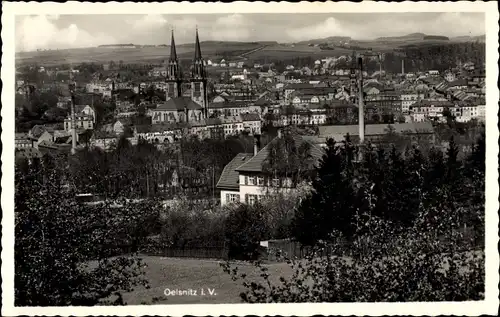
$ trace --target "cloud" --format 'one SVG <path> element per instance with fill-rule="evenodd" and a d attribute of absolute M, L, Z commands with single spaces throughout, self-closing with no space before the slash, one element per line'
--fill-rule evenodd
<path fill-rule="evenodd" d="M 138 30 L 150 30 L 166 26 L 168 22 L 167 19 L 160 15 L 149 14 L 149 15 L 142 16 L 141 18 L 136 20 L 132 22 L 132 25 L 133 29 Z"/>
<path fill-rule="evenodd" d="M 58 27 L 55 22 L 60 18 L 56 15 L 47 16 L 41 15 L 37 16 L 28 16 L 22 17 L 20 22 L 16 26 L 16 49 L 23 51 L 30 51 L 38 49 L 44 49 L 73 48 L 94 46 L 98 45 L 114 43 L 114 38 L 108 35 L 102 33 L 92 34 L 80 28 L 75 24 L 71 24 L 67 27 Z"/>
<path fill-rule="evenodd" d="M 215 23 L 213 25 L 210 33 L 210 37 L 212 40 L 231 41 L 243 41 L 248 39 L 252 35 L 251 33 L 250 22 L 247 18 L 240 14 L 233 14 L 231 15 L 223 16 L 216 19 Z"/>
<path fill-rule="evenodd" d="M 406 14 L 373 14 L 365 18 L 362 24 L 358 19 L 351 19 L 344 17 L 335 18 L 330 17 L 318 23 L 297 28 L 291 28 L 286 33 L 290 39 L 295 41 L 328 37 L 331 36 L 349 36 L 355 39 L 364 40 L 387 36 L 397 36 L 420 32 L 433 35 L 457 36 L 464 35 L 479 35 L 485 33 L 484 20 L 484 16 L 476 14 L 464 13 L 451 13 L 432 14 L 416 14 L 412 13 Z"/>
<path fill-rule="evenodd" d="M 298 28 L 294 28 L 287 30 L 287 34 L 289 38 L 296 41 L 327 37 L 334 36 L 353 36 L 354 33 L 353 30 L 346 29 L 336 18 L 330 17 L 322 22 L 308 26 Z"/>
<path fill-rule="evenodd" d="M 442 33 L 451 36 L 476 35 L 481 35 L 486 33 L 484 14 L 471 14 L 455 12 L 441 13 L 438 18 L 428 24 L 429 33 L 433 32 L 441 34 Z"/>

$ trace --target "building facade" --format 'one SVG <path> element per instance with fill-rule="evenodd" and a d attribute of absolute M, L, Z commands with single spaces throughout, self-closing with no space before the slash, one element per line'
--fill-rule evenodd
<path fill-rule="evenodd" d="M 183 78 L 182 70 L 177 56 L 175 42 L 173 33 L 172 31 L 170 57 L 167 65 L 165 95 L 167 103 L 173 99 L 175 104 L 178 104 L 174 99 L 183 98 L 184 94 L 183 88 L 184 84 L 188 84 L 190 87 L 190 99 L 201 107 L 195 107 L 196 108 L 201 108 L 202 118 L 197 117 L 192 119 L 200 120 L 208 117 L 208 105 L 207 82 L 207 74 L 204 61 L 201 54 L 201 50 L 198 33 L 196 29 L 195 54 L 191 70 L 191 76 L 187 79 Z M 189 119 L 191 116 L 186 113 L 185 117 Z"/>

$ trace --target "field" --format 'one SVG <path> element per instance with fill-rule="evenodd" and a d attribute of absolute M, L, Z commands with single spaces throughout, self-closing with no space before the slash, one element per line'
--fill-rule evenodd
<path fill-rule="evenodd" d="M 170 47 L 161 47 L 123 48 L 100 47 L 44 51 L 36 52 L 16 52 L 16 65 L 36 63 L 42 66 L 54 66 L 62 64 L 78 64 L 85 62 L 105 63 L 111 61 L 129 63 L 146 63 L 159 62 L 169 57 Z M 308 46 L 309 43 L 315 43 L 322 40 L 313 40 L 294 44 L 279 44 L 275 42 L 245 42 L 211 41 L 200 42 L 203 56 L 206 60 L 227 58 L 233 60 L 248 59 L 252 60 L 273 59 L 284 59 L 296 57 L 307 57 L 320 58 L 343 55 L 352 54 L 352 49 L 335 46 L 334 50 L 322 50 L 318 47 Z M 431 45 L 466 41 L 466 39 L 448 40 L 426 39 L 424 34 L 417 33 L 402 37 L 384 38 L 367 41 L 351 41 L 352 45 L 364 48 L 370 48 L 375 51 L 388 52 L 406 45 Z M 180 59 L 192 59 L 194 54 L 194 44 L 177 45 L 177 53 Z"/>
<path fill-rule="evenodd" d="M 199 304 L 234 303 L 242 303 L 239 294 L 245 290 L 241 281 L 232 281 L 230 275 L 222 271 L 218 260 L 187 259 L 146 256 L 142 258 L 146 265 L 146 278 L 150 281 L 150 289 L 138 288 L 132 292 L 124 294 L 124 300 L 129 305 L 152 304 L 154 298 L 158 299 L 154 304 Z M 293 270 L 287 263 L 272 263 L 264 265 L 269 269 L 271 283 L 276 284 L 281 276 L 287 279 L 293 274 Z M 238 272 L 247 274 L 249 281 L 263 281 L 257 268 L 250 264 L 241 262 L 234 265 L 238 267 Z M 164 292 L 167 288 L 171 290 L 180 290 L 197 289 L 197 296 L 165 296 Z M 464 251 L 470 257 L 481 254 L 484 256 L 484 251 Z M 443 254 L 443 269 L 447 270 L 448 266 L 445 262 L 449 256 Z M 209 294 L 208 289 L 215 290 L 214 296 Z M 205 295 L 199 294 L 203 287 Z M 461 272 L 466 273 L 463 267 Z"/>
<path fill-rule="evenodd" d="M 117 62 L 121 60 L 125 63 L 148 63 L 152 61 L 158 61 L 168 58 L 170 53 L 170 47 L 153 47 L 131 48 L 117 48 L 95 47 L 93 48 L 88 48 L 56 50 L 33 52 L 20 52 L 16 53 L 16 62 L 18 65 L 34 63 L 48 67 L 63 64 L 79 64 L 84 62 L 105 63 L 111 61 Z M 239 52 L 243 53 L 257 49 L 264 46 L 258 43 L 234 42 L 202 42 L 201 46 L 203 57 L 209 59 L 219 57 L 228 52 Z M 194 56 L 194 43 L 187 45 L 179 45 L 176 47 L 179 58 L 184 59 L 192 59 Z"/>
<path fill-rule="evenodd" d="M 146 276 L 150 283 L 151 289 L 139 288 L 132 292 L 124 295 L 124 300 L 130 305 L 151 304 L 153 298 L 158 298 L 157 304 L 189 304 L 198 303 L 202 304 L 219 303 L 241 303 L 239 295 L 244 289 L 240 281 L 232 281 L 230 276 L 224 273 L 217 260 L 182 259 L 146 256 L 143 261 L 147 264 Z M 285 263 L 274 263 L 268 265 L 271 276 L 277 280 L 280 276 L 289 277 L 292 272 L 291 268 Z M 198 289 L 197 296 L 165 296 L 164 292 L 166 288 L 173 290 L 178 289 L 182 290 L 193 289 Z M 248 277 L 254 280 L 258 280 L 260 272 L 253 265 L 243 264 L 238 264 L 239 271 L 247 273 Z M 215 295 L 209 295 L 208 288 L 215 289 Z M 205 296 L 200 295 L 200 288 L 205 288 Z"/>

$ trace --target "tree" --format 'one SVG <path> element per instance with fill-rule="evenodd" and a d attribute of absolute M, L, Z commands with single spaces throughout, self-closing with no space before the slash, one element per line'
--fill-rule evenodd
<path fill-rule="evenodd" d="M 269 179 L 275 179 L 277 178 L 284 182 L 291 180 L 291 185 L 294 186 L 307 178 L 310 171 L 313 170 L 313 159 L 310 152 L 311 150 L 311 144 L 307 142 L 302 142 L 302 139 L 298 136 L 296 136 L 294 131 L 283 131 L 282 137 L 275 138 L 269 145 L 269 153 L 263 164 L 263 171 Z"/>
<path fill-rule="evenodd" d="M 116 210 L 108 205 L 93 207 L 76 203 L 73 191 L 65 189 L 62 174 L 51 161 L 31 164 L 29 174 L 16 170 L 15 225 L 15 306 L 90 306 L 102 304 L 124 305 L 122 293 L 130 291 L 137 285 L 148 285 L 143 277 L 141 260 L 134 256 L 120 256 L 112 258 L 117 245 L 123 244 L 123 239 L 128 237 L 119 234 L 120 228 L 125 233 L 131 231 L 123 217 Z M 135 217 L 142 213 L 127 206 L 129 214 Z"/>
<path fill-rule="evenodd" d="M 229 258 L 236 259 L 257 259 L 259 254 L 258 251 L 260 241 L 266 239 L 268 231 L 263 220 L 263 214 L 261 206 L 257 204 L 253 206 L 246 204 L 242 204 L 231 210 L 225 222 L 226 234 L 226 240 L 229 246 Z"/>
<path fill-rule="evenodd" d="M 313 192 L 309 197 L 303 200 L 298 209 L 292 224 L 292 229 L 293 237 L 303 245 L 315 245 L 322 240 L 329 240 L 332 232 L 336 229 L 347 236 L 351 236 L 353 232 L 353 217 L 357 207 L 355 191 L 351 185 L 349 179 L 352 160 L 352 150 L 347 139 L 343 147 L 336 146 L 334 140 L 327 140 L 327 149 L 317 170 L 318 177 L 312 182 Z"/>

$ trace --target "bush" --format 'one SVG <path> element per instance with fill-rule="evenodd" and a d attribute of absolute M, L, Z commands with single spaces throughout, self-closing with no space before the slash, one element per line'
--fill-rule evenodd
<path fill-rule="evenodd" d="M 268 237 L 268 229 L 265 222 L 263 220 L 264 214 L 260 204 L 252 206 L 245 204 L 239 204 L 230 211 L 225 223 L 226 232 L 225 233 L 226 240 L 229 248 L 229 258 L 241 260 L 257 259 L 259 255 L 259 243 Z"/>
<path fill-rule="evenodd" d="M 250 280 L 243 274 L 239 274 L 228 261 L 222 265 L 225 272 L 231 275 L 233 279 L 242 281 L 245 291 L 240 294 L 243 301 L 248 303 L 291 302 L 387 302 L 410 301 L 451 301 L 480 300 L 484 298 L 484 251 L 454 252 L 443 246 L 430 235 L 424 238 L 419 231 L 415 230 L 396 239 L 391 235 L 382 236 L 378 234 L 367 236 L 354 242 L 351 250 L 358 255 L 353 257 L 317 256 L 324 251 L 324 247 L 319 247 L 304 260 L 287 260 L 293 270 L 293 275 L 289 278 L 279 277 L 279 282 L 273 282 L 267 268 L 260 263 L 255 263 L 261 274 L 262 281 Z M 392 247 L 397 246 L 395 250 L 390 251 L 379 242 L 393 239 Z M 329 252 L 336 252 L 335 248 Z"/>

